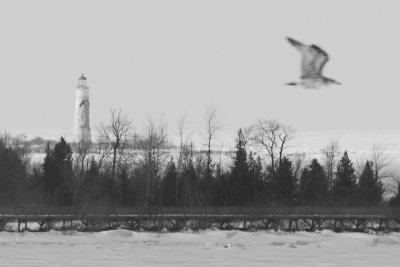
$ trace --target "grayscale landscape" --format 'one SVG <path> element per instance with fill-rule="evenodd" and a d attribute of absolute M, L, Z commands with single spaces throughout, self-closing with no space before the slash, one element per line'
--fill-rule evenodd
<path fill-rule="evenodd" d="M 367 266 L 400 266 L 400 139 L 398 73 L 400 67 L 399 2 L 395 0 L 366 0 L 342 1 L 294 0 L 271 1 L 216 0 L 53 1 L 47 0 L 17 1 L 0 0 L 0 97 L 0 266 Z"/>

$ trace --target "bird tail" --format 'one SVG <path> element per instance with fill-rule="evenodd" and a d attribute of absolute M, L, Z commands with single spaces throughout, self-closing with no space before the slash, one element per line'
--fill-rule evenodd
<path fill-rule="evenodd" d="M 324 77 L 325 82 L 327 82 L 331 84 L 341 85 L 341 83 L 333 79 Z"/>

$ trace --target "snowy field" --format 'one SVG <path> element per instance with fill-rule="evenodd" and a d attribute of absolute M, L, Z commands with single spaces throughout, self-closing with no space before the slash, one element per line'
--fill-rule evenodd
<path fill-rule="evenodd" d="M 156 266 L 307 266 L 400 266 L 400 233 L 379 234 L 373 233 L 336 233 L 326 230 L 314 233 L 304 232 L 289 233 L 285 232 L 264 231 L 252 232 L 211 230 L 195 232 L 160 233 L 135 232 L 124 230 L 114 230 L 95 233 L 72 232 L 68 234 L 52 231 L 44 233 L 28 232 L 23 234 L 6 232 L 0 232 L 0 266 Z"/>

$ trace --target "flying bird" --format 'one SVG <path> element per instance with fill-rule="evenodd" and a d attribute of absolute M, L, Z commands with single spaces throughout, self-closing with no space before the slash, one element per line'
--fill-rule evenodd
<path fill-rule="evenodd" d="M 291 45 L 292 45 L 302 54 L 301 75 L 301 80 L 298 82 L 291 82 L 286 85 L 299 85 L 304 87 L 308 89 L 316 89 L 324 85 L 328 85 L 335 84 L 340 85 L 340 83 L 330 78 L 324 77 L 322 74 L 322 70 L 325 65 L 329 59 L 328 54 L 318 46 L 313 44 L 311 45 L 305 45 L 300 42 L 288 37 L 287 39 Z"/>

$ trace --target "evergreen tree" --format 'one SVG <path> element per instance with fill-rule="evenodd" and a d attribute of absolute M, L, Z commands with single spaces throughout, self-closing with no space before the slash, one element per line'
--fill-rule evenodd
<path fill-rule="evenodd" d="M 252 200 L 253 196 L 252 192 L 253 190 L 252 182 L 250 178 L 250 174 L 249 165 L 247 157 L 247 152 L 245 148 L 245 139 L 243 133 L 241 129 L 239 129 L 237 138 L 236 143 L 236 149 L 234 157 L 234 162 L 233 166 L 231 170 L 230 179 L 230 195 L 228 203 L 231 205 L 243 205 Z"/>
<path fill-rule="evenodd" d="M 120 205 L 125 206 L 129 206 L 134 204 L 133 195 L 133 188 L 132 183 L 127 170 L 124 166 L 123 168 L 120 169 L 120 173 L 118 175 L 118 179 L 119 183 L 118 184 L 119 188 L 120 200 Z"/>
<path fill-rule="evenodd" d="M 172 157 L 165 171 L 165 175 L 162 181 L 162 206 L 177 206 L 176 197 L 176 191 L 177 171 Z"/>
<path fill-rule="evenodd" d="M 316 159 L 313 159 L 311 163 L 308 167 L 303 170 L 300 180 L 300 199 L 302 205 L 316 205 L 320 206 L 326 204 L 327 197 L 328 191 L 328 182 L 325 174 L 323 168 Z"/>
<path fill-rule="evenodd" d="M 101 193 L 100 182 L 101 184 L 97 163 L 94 159 L 92 159 L 88 171 L 84 174 L 83 178 L 79 184 L 76 197 L 76 201 L 79 205 L 84 206 L 96 206 L 101 198 L 100 191 Z"/>
<path fill-rule="evenodd" d="M 400 183 L 398 183 L 397 187 L 397 191 L 396 195 L 393 196 L 390 200 L 390 205 L 393 206 L 400 206 Z"/>
<path fill-rule="evenodd" d="M 55 164 L 53 163 L 52 154 L 52 150 L 51 150 L 49 142 L 46 145 L 46 155 L 44 159 L 44 161 L 42 165 L 43 171 L 43 183 L 42 181 L 43 187 L 43 193 L 42 198 L 43 196 L 43 201 L 41 202 L 49 203 L 54 201 L 54 193 L 56 188 L 60 182 L 59 177 L 56 172 Z"/>
<path fill-rule="evenodd" d="M 43 165 L 43 186 L 47 204 L 54 205 L 54 204 L 64 206 L 73 204 L 73 192 L 74 178 L 72 166 L 72 151 L 70 145 L 61 137 L 60 141 L 55 146 L 53 151 L 47 143 L 46 156 Z"/>
<path fill-rule="evenodd" d="M 118 178 L 119 184 L 113 175 L 111 169 L 110 169 L 104 173 L 100 173 L 98 165 L 96 161 L 92 159 L 88 172 L 86 173 L 84 181 L 86 185 L 86 189 L 89 197 L 89 205 L 93 206 L 97 206 L 102 208 L 107 207 L 111 207 L 117 205 L 125 205 L 124 198 L 128 193 L 121 192 L 121 187 L 125 186 L 120 181 L 128 178 L 127 172 L 123 171 Z M 123 189 L 129 191 L 129 188 Z"/>
<path fill-rule="evenodd" d="M 132 194 L 131 196 L 133 205 L 140 206 L 144 206 L 146 201 L 146 193 L 145 191 L 147 182 L 145 170 L 142 167 L 142 165 L 138 165 L 132 170 L 131 174 Z"/>
<path fill-rule="evenodd" d="M 230 173 L 226 173 L 221 171 L 216 177 L 215 189 L 213 199 L 213 205 L 218 206 L 228 206 L 232 204 L 230 204 L 231 198 L 231 192 L 232 190 L 230 180 Z"/>
<path fill-rule="evenodd" d="M 183 186 L 182 187 L 182 193 L 181 200 L 182 206 L 187 206 L 191 207 L 193 206 L 200 205 L 198 196 L 200 193 L 199 177 L 196 171 L 196 169 L 192 160 L 193 159 L 190 159 L 182 170 L 181 176 Z"/>
<path fill-rule="evenodd" d="M 294 198 L 295 180 L 293 175 L 292 166 L 292 162 L 288 158 L 284 157 L 281 163 L 278 168 L 276 175 L 272 179 L 274 190 L 275 200 L 280 203 L 285 204 L 290 204 L 293 202 Z"/>
<path fill-rule="evenodd" d="M 121 197 L 119 196 L 120 192 L 116 180 L 111 171 L 100 175 L 99 180 L 99 190 L 95 191 L 100 193 L 98 193 L 99 198 L 98 199 L 97 205 L 103 207 L 112 207 L 121 203 Z"/>
<path fill-rule="evenodd" d="M 367 161 L 362 173 L 359 178 L 358 188 L 358 198 L 360 205 L 365 206 L 373 206 L 378 204 L 382 201 L 382 197 L 384 190 L 383 185 L 376 175 L 375 177 L 374 172 L 371 161 Z"/>
<path fill-rule="evenodd" d="M 5 143 L 4 140 L 0 139 L 0 205 L 19 205 L 23 203 L 24 197 L 24 185 L 26 184 L 27 172 L 23 159 L 19 156 L 18 152 L 10 146 Z"/>
<path fill-rule="evenodd" d="M 29 177 L 27 184 L 27 193 L 29 193 L 27 197 L 31 203 L 36 203 L 34 204 L 42 205 L 43 203 L 43 173 L 42 165 L 40 164 L 36 164 L 32 166 L 32 171 Z"/>
<path fill-rule="evenodd" d="M 332 200 L 334 205 L 345 206 L 351 206 L 356 204 L 357 180 L 356 176 L 354 173 L 353 163 L 351 161 L 348 156 L 347 151 L 345 151 L 343 156 L 339 162 L 337 166 L 336 181 L 335 179 L 334 184 L 332 190 Z"/>
<path fill-rule="evenodd" d="M 249 174 L 252 185 L 253 204 L 256 205 L 261 202 L 263 201 L 262 196 L 266 194 L 266 188 L 264 183 L 263 182 L 263 178 L 262 165 L 260 156 L 257 156 L 257 158 L 254 158 L 253 153 L 250 151 L 248 158 L 249 170 Z"/>

